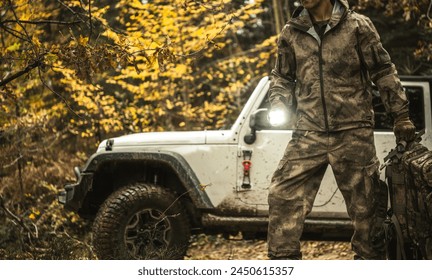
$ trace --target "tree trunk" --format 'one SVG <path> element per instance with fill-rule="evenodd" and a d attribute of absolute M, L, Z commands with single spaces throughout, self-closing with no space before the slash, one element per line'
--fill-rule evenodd
<path fill-rule="evenodd" d="M 273 6 L 274 15 L 275 23 L 276 33 L 279 33 L 281 30 L 284 24 L 283 9 L 281 2 L 283 0 L 272 0 Z"/>
<path fill-rule="evenodd" d="M 284 22 L 285 23 L 290 19 L 292 14 L 291 11 L 290 4 L 290 0 L 285 0 L 284 2 L 284 6 L 283 8 L 285 12 L 284 15 L 285 15 Z"/>

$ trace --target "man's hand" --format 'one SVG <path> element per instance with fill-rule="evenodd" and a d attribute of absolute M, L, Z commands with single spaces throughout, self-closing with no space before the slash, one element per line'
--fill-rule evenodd
<path fill-rule="evenodd" d="M 404 115 L 399 117 L 395 119 L 394 126 L 393 130 L 396 137 L 396 142 L 403 141 L 409 142 L 414 140 L 415 136 L 416 129 L 414 125 L 410 119 L 409 120 L 408 114 L 404 114 Z"/>
<path fill-rule="evenodd" d="M 287 124 L 288 120 L 289 113 L 287 107 L 282 103 L 277 103 L 274 105 L 272 105 L 270 110 L 268 114 L 269 121 L 272 126 L 275 127 L 280 127 L 286 124 Z"/>

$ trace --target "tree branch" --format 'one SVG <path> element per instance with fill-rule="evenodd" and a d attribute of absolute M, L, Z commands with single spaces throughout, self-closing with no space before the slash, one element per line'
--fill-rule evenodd
<path fill-rule="evenodd" d="M 32 42 L 32 37 L 28 34 L 27 30 L 20 21 L 16 12 L 13 5 L 12 4 L 11 0 L 9 0 L 10 6 L 11 6 L 11 10 L 17 23 L 22 29 L 26 36 L 28 41 L 31 42 Z M 34 55 L 35 57 L 37 53 L 37 51 L 35 49 L 34 45 L 32 43 L 33 48 L 32 48 Z"/>
<path fill-rule="evenodd" d="M 427 13 L 427 17 L 431 22 L 432 20 L 432 19 L 430 15 L 432 7 L 432 0 L 431 0 L 428 7 Z"/>
<path fill-rule="evenodd" d="M 37 60 L 31 64 L 30 64 L 24 69 L 10 76 L 5 79 L 0 81 L 0 87 L 2 87 L 9 83 L 10 82 L 18 78 L 36 68 L 42 65 L 42 63 L 40 59 Z"/>
<path fill-rule="evenodd" d="M 81 115 L 74 111 L 70 104 L 67 101 L 65 97 L 64 97 L 49 86 L 43 78 L 41 72 L 39 68 L 38 76 L 39 74 L 39 79 L 44 86 L 51 92 L 60 98 L 61 100 L 67 107 L 70 111 L 70 112 L 76 116 L 81 119 L 87 119 L 86 117 Z"/>
<path fill-rule="evenodd" d="M 80 19 L 80 21 L 85 23 L 85 19 L 78 13 L 76 12 L 62 1 L 63 0 L 57 0 L 57 2 L 63 6 L 68 10 L 74 15 Z M 90 28 L 89 25 L 88 27 Z"/>
<path fill-rule="evenodd" d="M 19 217 L 12 212 L 5 206 L 4 201 L 2 196 L 0 194 L 0 208 L 4 210 L 7 215 L 14 221 L 24 229 L 25 229 L 31 238 L 38 237 L 37 234 L 37 227 L 36 230 L 36 234 L 24 223 L 23 219 Z"/>
<path fill-rule="evenodd" d="M 32 41 L 29 41 L 26 37 L 25 39 L 25 34 L 22 33 L 14 29 L 12 29 L 8 27 L 3 25 L 2 27 L 4 31 L 19 39 L 25 41 L 30 42 Z"/>
<path fill-rule="evenodd" d="M 93 31 L 92 17 L 91 8 L 91 0 L 89 0 L 89 5 L 88 3 L 89 7 L 88 9 L 89 19 L 90 30 L 89 33 L 89 41 L 90 41 L 93 34 L 92 35 Z"/>
<path fill-rule="evenodd" d="M 10 20 L 0 21 L 0 26 L 9 23 L 16 23 L 20 22 L 24 24 L 31 24 L 35 25 L 42 24 L 50 24 L 67 25 L 71 25 L 78 24 L 82 22 L 81 20 L 71 21 L 64 21 L 52 20 L 46 19 L 48 20 L 27 21 L 29 20 Z"/>

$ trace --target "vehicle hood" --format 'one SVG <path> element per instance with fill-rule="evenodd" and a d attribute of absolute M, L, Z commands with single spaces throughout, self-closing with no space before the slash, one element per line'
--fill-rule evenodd
<path fill-rule="evenodd" d="M 105 150 L 108 141 L 112 143 L 113 151 L 116 147 L 139 146 L 155 146 L 178 145 L 195 145 L 213 143 L 226 143 L 230 138 L 230 131 L 222 131 L 199 131 L 177 132 L 159 132 L 137 133 L 109 139 L 103 141 L 99 146 L 99 150 Z"/>

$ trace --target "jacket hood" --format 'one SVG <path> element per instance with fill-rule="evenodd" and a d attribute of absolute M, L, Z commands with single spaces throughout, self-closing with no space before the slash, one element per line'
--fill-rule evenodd
<path fill-rule="evenodd" d="M 306 31 L 310 29 L 313 25 L 308 11 L 302 6 L 301 6 L 295 10 L 289 23 L 293 23 L 297 27 Z M 342 18 L 346 15 L 349 10 L 349 5 L 348 0 L 335 0 L 333 8 L 332 16 L 329 22 L 330 29 L 337 25 Z"/>
<path fill-rule="evenodd" d="M 339 2 L 340 6 L 341 5 L 347 10 L 349 9 L 349 5 L 348 0 L 335 0 L 335 2 Z M 302 6 L 301 6 L 295 10 L 293 14 L 293 18 L 294 17 L 298 16 L 302 9 L 303 11 L 304 7 Z"/>

